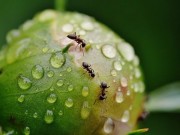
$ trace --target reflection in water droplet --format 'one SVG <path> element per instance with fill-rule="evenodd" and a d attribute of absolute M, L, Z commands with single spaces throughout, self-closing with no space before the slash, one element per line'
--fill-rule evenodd
<path fill-rule="evenodd" d="M 20 102 L 20 103 L 24 102 L 25 97 L 26 96 L 22 95 L 18 98 L 18 102 Z"/>
<path fill-rule="evenodd" d="M 124 112 L 122 116 L 121 121 L 121 122 L 125 122 L 124 123 L 129 121 L 129 119 L 130 115 L 128 110 L 127 110 L 125 111 Z"/>
<path fill-rule="evenodd" d="M 58 114 L 61 116 L 63 115 L 63 111 L 61 109 Z"/>
<path fill-rule="evenodd" d="M 65 59 L 62 53 L 60 52 L 59 52 L 52 54 L 52 55 L 50 59 L 50 62 L 53 67 L 55 68 L 59 68 L 65 63 Z"/>
<path fill-rule="evenodd" d="M 117 72 L 114 70 L 112 70 L 111 73 L 112 76 L 117 76 Z"/>
<path fill-rule="evenodd" d="M 87 101 L 85 101 L 84 100 L 83 105 L 81 109 L 81 118 L 83 119 L 87 119 L 90 113 L 90 109 Z"/>
<path fill-rule="evenodd" d="M 115 99 L 117 103 L 122 103 L 124 99 L 123 98 L 123 93 L 121 91 L 117 91 L 116 94 Z"/>
<path fill-rule="evenodd" d="M 89 93 L 89 88 L 85 86 L 84 86 L 82 90 L 82 96 L 87 97 Z"/>
<path fill-rule="evenodd" d="M 114 58 L 116 55 L 116 49 L 111 45 L 104 45 L 102 48 L 102 52 L 104 55 L 105 56 L 108 58 Z"/>
<path fill-rule="evenodd" d="M 88 21 L 86 21 L 82 23 L 81 26 L 84 30 L 90 31 L 94 29 L 94 25 L 90 22 Z"/>
<path fill-rule="evenodd" d="M 57 98 L 56 94 L 52 93 L 53 94 L 50 94 L 47 98 L 48 103 L 55 103 L 57 99 Z"/>
<path fill-rule="evenodd" d="M 54 72 L 52 71 L 48 71 L 47 74 L 48 77 L 53 77 L 54 76 Z"/>
<path fill-rule="evenodd" d="M 58 85 L 56 86 L 60 86 L 59 87 L 63 85 L 64 84 L 63 80 L 58 80 L 56 84 Z"/>
<path fill-rule="evenodd" d="M 67 106 L 69 108 L 73 106 L 73 100 L 70 98 L 68 98 L 65 102 L 65 106 Z"/>
<path fill-rule="evenodd" d="M 65 70 L 67 70 L 67 72 L 71 72 L 72 71 L 71 67 L 69 67 Z"/>
<path fill-rule="evenodd" d="M 25 127 L 24 131 L 24 135 L 30 135 L 30 128 L 29 127 Z"/>
<path fill-rule="evenodd" d="M 37 118 L 38 116 L 37 112 L 36 111 L 33 115 L 34 118 Z"/>
<path fill-rule="evenodd" d="M 32 74 L 33 78 L 37 79 L 41 79 L 42 78 L 44 74 L 44 70 L 42 66 L 38 65 L 35 65 L 32 69 Z"/>
<path fill-rule="evenodd" d="M 103 131 L 104 129 L 104 132 L 108 134 L 113 132 L 115 124 L 114 126 L 114 124 L 113 120 L 110 118 L 108 118 L 104 124 Z"/>
<path fill-rule="evenodd" d="M 68 91 L 72 91 L 73 89 L 73 85 L 69 85 L 68 87 Z"/>
<path fill-rule="evenodd" d="M 125 77 L 121 77 L 121 83 L 122 87 L 127 87 L 128 83 L 127 79 Z"/>
<path fill-rule="evenodd" d="M 119 61 L 115 61 L 114 64 L 114 68 L 118 71 L 122 70 L 122 66 L 120 62 Z"/>
<path fill-rule="evenodd" d="M 48 124 L 51 124 L 54 120 L 54 118 L 53 111 L 49 110 L 47 110 L 44 117 L 44 121 Z"/>
<path fill-rule="evenodd" d="M 49 50 L 48 47 L 44 47 L 42 50 L 44 54 L 45 53 Z"/>
<path fill-rule="evenodd" d="M 66 24 L 62 26 L 63 33 L 64 32 L 69 33 L 73 31 L 74 27 L 73 29 L 73 25 L 69 24 Z"/>
<path fill-rule="evenodd" d="M 21 89 L 26 90 L 30 88 L 32 84 L 32 82 L 30 81 L 31 80 L 21 75 L 19 75 L 18 78 L 18 84 Z"/>

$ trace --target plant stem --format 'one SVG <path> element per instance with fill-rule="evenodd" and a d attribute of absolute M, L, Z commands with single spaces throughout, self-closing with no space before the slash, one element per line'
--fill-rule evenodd
<path fill-rule="evenodd" d="M 61 11 L 65 11 L 66 9 L 67 0 L 55 0 L 55 9 Z"/>

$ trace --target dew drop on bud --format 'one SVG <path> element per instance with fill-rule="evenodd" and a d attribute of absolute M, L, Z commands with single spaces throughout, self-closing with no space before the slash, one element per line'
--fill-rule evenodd
<path fill-rule="evenodd" d="M 90 113 L 90 109 L 87 101 L 85 101 L 84 100 L 83 105 L 81 109 L 81 118 L 83 119 L 87 119 Z"/>
<path fill-rule="evenodd" d="M 125 111 L 124 112 L 122 116 L 121 121 L 122 122 L 124 122 L 125 123 L 129 121 L 129 119 L 130 115 L 128 110 L 127 110 Z"/>
<path fill-rule="evenodd" d="M 52 54 L 52 55 L 50 59 L 50 62 L 52 66 L 52 67 L 56 68 L 60 68 L 65 62 L 65 59 L 62 53 L 60 52 L 59 52 Z"/>
<path fill-rule="evenodd" d="M 104 129 L 104 132 L 108 134 L 113 132 L 114 126 L 115 126 L 113 120 L 110 118 L 108 118 L 104 124 L 103 131 Z"/>
<path fill-rule="evenodd" d="M 56 84 L 58 85 L 56 86 L 60 86 L 59 87 L 63 85 L 64 84 L 63 80 L 58 80 Z"/>
<path fill-rule="evenodd" d="M 24 135 L 30 135 L 30 128 L 29 127 L 25 127 L 24 131 Z"/>
<path fill-rule="evenodd" d="M 29 78 L 27 78 L 21 75 L 19 75 L 18 78 L 18 85 L 21 89 L 26 90 L 30 88 L 32 84 L 32 83 Z"/>
<path fill-rule="evenodd" d="M 25 96 L 24 95 L 20 95 L 19 99 L 18 97 L 18 102 L 22 103 L 23 101 L 24 103 Z"/>
<path fill-rule="evenodd" d="M 89 88 L 85 86 L 84 86 L 82 90 L 82 95 L 83 97 L 87 97 L 89 93 Z"/>
<path fill-rule="evenodd" d="M 74 104 L 72 99 L 70 98 L 68 98 L 65 102 L 65 106 L 69 108 L 71 108 L 73 105 Z"/>
<path fill-rule="evenodd" d="M 53 111 L 49 110 L 47 110 L 44 117 L 44 121 L 48 124 L 51 124 L 54 120 L 54 116 Z"/>
<path fill-rule="evenodd" d="M 41 79 L 42 78 L 44 74 L 44 70 L 42 66 L 38 65 L 35 65 L 32 69 L 32 75 L 34 79 Z"/>
<path fill-rule="evenodd" d="M 48 103 L 55 103 L 57 99 L 57 98 L 56 94 L 52 93 L 53 94 L 50 94 L 47 98 Z"/>
<path fill-rule="evenodd" d="M 102 52 L 104 55 L 105 56 L 108 58 L 114 58 L 116 55 L 116 49 L 111 45 L 104 45 L 102 48 Z"/>

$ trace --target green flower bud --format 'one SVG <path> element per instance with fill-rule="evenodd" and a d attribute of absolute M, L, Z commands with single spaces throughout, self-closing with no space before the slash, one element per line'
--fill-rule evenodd
<path fill-rule="evenodd" d="M 108 134 L 117 135 L 125 135 L 136 127 L 137 120 L 143 109 L 144 91 L 144 84 L 142 81 L 142 74 L 139 67 L 139 62 L 138 58 L 135 54 L 132 46 L 118 36 L 112 31 L 92 18 L 83 14 L 67 12 L 63 13 L 51 10 L 46 10 L 25 23 L 17 30 L 10 31 L 7 36 L 7 45 L 0 53 L 0 67 L 1 71 L 0 78 L 0 124 L 4 132 L 13 132 L 14 134 L 37 135 L 41 134 L 46 135 L 55 135 L 59 134 L 66 135 L 104 135 Z M 68 38 L 67 36 L 74 33 L 77 39 Z M 82 62 L 88 63 L 88 67 L 83 67 Z"/>

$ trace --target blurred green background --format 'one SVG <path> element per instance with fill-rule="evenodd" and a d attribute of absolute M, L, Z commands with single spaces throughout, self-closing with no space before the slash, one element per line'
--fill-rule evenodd
<path fill-rule="evenodd" d="M 112 29 L 122 37 L 133 45 L 137 54 L 140 58 L 142 68 L 144 72 L 147 91 L 147 93 L 157 88 L 166 84 L 180 80 L 180 11 L 180 1 L 176 0 L 150 0 L 152 1 L 138 0 L 134 1 L 130 0 L 113 0 L 109 1 L 97 0 L 69 0 L 67 3 L 67 10 L 81 12 L 92 16 Z M 1 46 L 5 44 L 5 36 L 8 31 L 12 29 L 16 28 L 26 20 L 32 18 L 36 13 L 48 8 L 54 8 L 54 0 L 15 0 L 17 1 L 9 0 L 0 0 L 0 44 Z M 150 131 L 146 135 L 180 135 L 180 113 L 153 113 L 143 122 L 141 124 L 142 127 L 149 127 Z"/>

